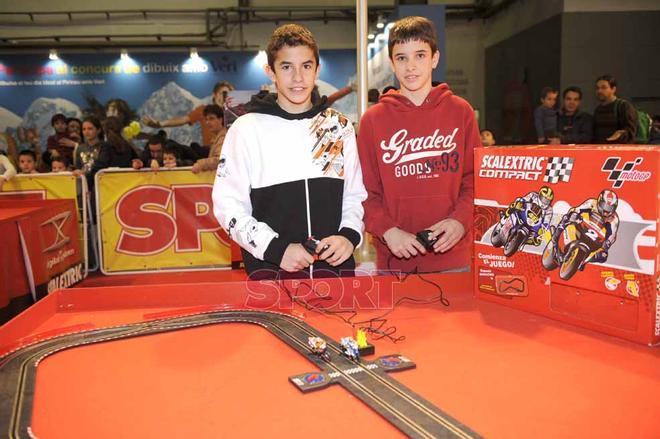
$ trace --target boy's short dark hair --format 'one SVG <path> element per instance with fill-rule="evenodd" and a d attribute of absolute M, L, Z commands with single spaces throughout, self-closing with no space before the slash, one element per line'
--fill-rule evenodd
<path fill-rule="evenodd" d="M 67 123 L 67 118 L 64 114 L 60 113 L 58 113 L 51 117 L 51 126 L 55 127 L 54 126 L 56 122 L 61 121 L 65 123 Z"/>
<path fill-rule="evenodd" d="M 82 125 L 82 121 L 78 118 L 74 117 L 73 117 L 66 118 L 66 120 L 67 126 L 70 122 L 74 121 L 78 122 L 81 126 Z"/>
<path fill-rule="evenodd" d="M 217 93 L 217 92 L 220 88 L 225 87 L 229 88 L 231 90 L 235 90 L 234 86 L 229 82 L 224 80 L 219 82 L 218 82 L 214 85 L 213 89 L 213 93 Z"/>
<path fill-rule="evenodd" d="M 568 86 L 563 92 L 562 97 L 565 98 L 568 92 L 573 92 L 578 94 L 581 101 L 582 97 L 582 91 L 579 87 L 575 86 Z"/>
<path fill-rule="evenodd" d="M 164 141 L 163 137 L 158 134 L 154 134 L 156 135 L 151 135 L 148 140 L 147 145 L 155 145 L 159 144 L 164 145 L 165 141 Z"/>
<path fill-rule="evenodd" d="M 63 164 L 65 168 L 68 168 L 69 166 L 69 162 L 67 158 L 63 156 L 56 156 L 58 157 L 53 157 L 51 160 L 51 169 L 54 162 L 59 162 Z"/>
<path fill-rule="evenodd" d="M 541 91 L 541 99 L 542 99 L 546 98 L 548 94 L 553 93 L 558 93 L 558 92 L 555 88 L 547 86 L 548 87 L 544 87 Z"/>
<path fill-rule="evenodd" d="M 429 44 L 432 54 L 438 51 L 437 36 L 434 24 L 425 17 L 414 16 L 405 17 L 395 22 L 393 26 L 389 31 L 388 46 L 389 57 L 392 58 L 392 50 L 395 44 L 402 44 L 411 41 L 420 41 Z"/>
<path fill-rule="evenodd" d="M 37 157 L 36 159 L 36 154 L 34 151 L 30 150 L 24 150 L 19 153 L 19 157 L 22 156 L 30 156 L 36 163 Z"/>
<path fill-rule="evenodd" d="M 296 24 L 286 24 L 276 29 L 272 34 L 266 50 L 268 63 L 271 69 L 274 69 L 274 64 L 276 57 L 278 51 L 285 46 L 291 47 L 306 46 L 310 48 L 314 53 L 317 67 L 319 63 L 319 50 L 318 45 L 311 31 L 302 25 Z"/>
<path fill-rule="evenodd" d="M 210 104 L 212 105 L 207 105 L 203 110 L 203 116 L 208 116 L 206 115 L 212 114 L 216 115 L 219 119 L 223 119 L 224 117 L 224 113 L 223 109 L 219 106 L 215 104 Z"/>
<path fill-rule="evenodd" d="M 613 88 L 617 86 L 617 83 L 615 78 L 610 74 L 606 74 L 601 76 L 596 79 L 596 83 L 602 80 L 607 81 L 610 87 Z"/>

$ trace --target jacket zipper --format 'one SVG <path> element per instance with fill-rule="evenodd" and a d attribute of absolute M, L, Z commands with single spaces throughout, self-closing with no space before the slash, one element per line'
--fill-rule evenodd
<path fill-rule="evenodd" d="M 311 226 L 311 215 L 310 211 L 309 192 L 308 180 L 306 177 L 305 182 L 305 188 L 306 204 L 307 226 L 308 233 L 308 237 L 312 237 Z M 313 264 L 309 266 L 310 278 L 310 279 L 313 278 Z"/>

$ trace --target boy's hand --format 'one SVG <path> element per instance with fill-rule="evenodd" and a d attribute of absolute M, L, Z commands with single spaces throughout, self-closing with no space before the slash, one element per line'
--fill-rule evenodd
<path fill-rule="evenodd" d="M 440 237 L 433 247 L 434 253 L 444 253 L 453 247 L 465 234 L 465 227 L 458 221 L 451 218 L 446 218 L 428 228 L 431 230 L 434 237 Z"/>
<path fill-rule="evenodd" d="M 307 267 L 313 263 L 314 259 L 301 244 L 289 244 L 282 258 L 280 265 L 282 269 L 288 272 L 297 272 Z"/>
<path fill-rule="evenodd" d="M 160 168 L 160 166 L 157 160 L 153 159 L 152 159 L 150 164 L 150 168 L 153 170 L 159 170 Z"/>
<path fill-rule="evenodd" d="M 408 259 L 419 254 L 426 254 L 426 251 L 423 245 L 419 242 L 414 234 L 402 230 L 397 227 L 393 227 L 384 233 L 383 237 L 391 252 L 398 258 L 404 258 Z"/>
<path fill-rule="evenodd" d="M 132 165 L 133 169 L 140 169 L 144 166 L 143 162 L 139 159 L 133 159 L 132 161 Z"/>
<path fill-rule="evenodd" d="M 343 236 L 337 235 L 333 235 L 320 240 L 320 241 L 316 248 L 317 253 L 322 252 L 318 255 L 320 260 L 325 260 L 330 266 L 339 266 L 344 262 L 352 255 L 354 248 L 353 244 L 348 239 Z"/>

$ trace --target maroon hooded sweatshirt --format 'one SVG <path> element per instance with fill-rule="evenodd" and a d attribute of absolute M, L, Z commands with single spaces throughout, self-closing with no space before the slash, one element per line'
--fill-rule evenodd
<path fill-rule="evenodd" d="M 469 266 L 472 243 L 473 193 L 473 149 L 481 144 L 478 126 L 473 110 L 467 101 L 453 94 L 445 83 L 433 88 L 423 103 L 419 107 L 397 91 L 392 90 L 380 98 L 379 103 L 367 110 L 360 122 L 358 146 L 364 182 L 369 197 L 364 203 L 366 229 L 378 239 L 376 244 L 379 269 L 427 272 L 445 270 Z M 393 226 L 414 234 L 446 218 L 453 218 L 464 225 L 466 234 L 452 249 L 442 254 L 430 252 L 407 260 L 394 257 L 382 239 L 383 234 Z"/>

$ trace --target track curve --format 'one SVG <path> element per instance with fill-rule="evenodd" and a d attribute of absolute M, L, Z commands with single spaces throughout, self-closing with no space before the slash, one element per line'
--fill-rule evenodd
<path fill-rule="evenodd" d="M 223 310 L 87 331 L 57 337 L 29 345 L 0 357 L 0 434 L 13 439 L 36 437 L 31 428 L 37 366 L 42 360 L 61 351 L 91 344 L 107 342 L 221 323 L 245 323 L 256 324 L 265 328 L 319 367 L 322 371 L 333 377 L 333 382 L 340 384 L 408 436 L 416 438 L 475 438 L 480 436 L 391 377 L 377 363 L 365 361 L 356 363 L 341 355 L 341 346 L 303 321 L 291 315 L 265 311 Z M 328 349 L 334 354 L 328 363 L 309 351 L 307 340 L 311 335 L 327 339 Z"/>

